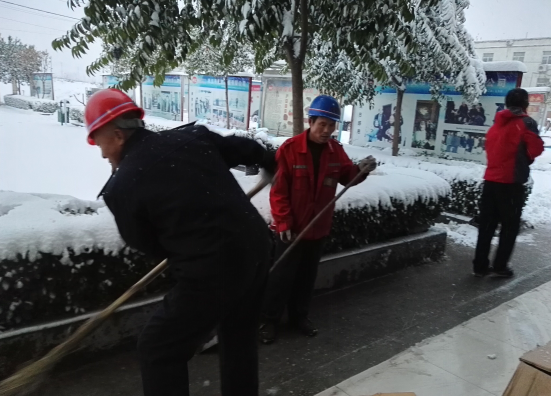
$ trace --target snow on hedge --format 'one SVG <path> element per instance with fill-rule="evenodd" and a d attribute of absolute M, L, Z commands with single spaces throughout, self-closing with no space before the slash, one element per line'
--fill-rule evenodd
<path fill-rule="evenodd" d="M 57 110 L 58 104 L 55 100 L 44 99 L 19 95 L 4 95 L 4 103 L 9 106 L 21 109 L 29 110 L 30 109 L 37 112 L 48 113 L 53 113 Z"/>
<path fill-rule="evenodd" d="M 113 216 L 102 201 L 91 201 L 81 200 L 68 196 L 48 194 L 35 194 L 0 191 L 0 260 L 15 260 L 19 256 L 33 261 L 40 257 L 40 253 L 50 253 L 55 255 L 66 256 L 68 247 L 78 254 L 87 251 L 94 247 L 104 250 L 106 254 L 115 253 L 121 250 L 124 245 L 119 235 Z"/>
<path fill-rule="evenodd" d="M 45 194 L 34 194 L 0 191 L 0 260 L 15 260 L 20 257 L 32 261 L 40 257 L 40 252 L 63 256 L 67 256 L 69 248 L 76 254 L 100 248 L 106 254 L 114 254 L 123 249 L 124 244 L 119 235 L 112 215 L 102 201 L 91 201 L 81 200 L 68 196 Z M 418 201 L 425 203 L 436 202 L 449 194 L 450 187 L 448 183 L 434 174 L 415 169 L 400 168 L 389 165 L 382 167 L 371 175 L 365 182 L 349 190 L 336 205 L 336 209 L 344 210 L 354 207 L 392 208 L 391 198 L 402 203 L 407 207 Z M 270 207 L 268 197 L 269 189 L 265 188 L 253 199 L 253 203 L 267 222 L 271 221 Z M 258 181 L 258 176 L 248 177 L 242 172 L 231 170 L 244 191 L 249 191 Z"/>
<path fill-rule="evenodd" d="M 477 163 L 471 162 L 443 159 L 434 157 L 414 156 L 393 156 L 386 152 L 378 149 L 355 146 L 344 144 L 344 148 L 350 158 L 357 161 L 369 155 L 373 156 L 381 163 L 394 165 L 399 167 L 420 169 L 434 173 L 448 181 L 481 181 L 485 170 L 485 166 Z"/>
<path fill-rule="evenodd" d="M 351 188 L 336 204 L 336 210 L 347 210 L 348 208 L 368 206 L 374 208 L 381 207 L 385 209 L 392 208 L 391 198 L 409 206 L 419 200 L 424 203 L 437 202 L 450 193 L 450 185 L 443 179 L 431 173 L 416 169 L 401 168 L 390 165 L 380 167 L 374 172 L 362 183 Z M 252 202 L 266 220 L 271 221 L 270 207 L 268 199 L 269 189 L 265 188 L 253 198 Z M 245 176 L 243 172 L 232 170 L 235 177 L 245 191 L 251 190 L 258 181 L 259 176 Z M 342 191 L 343 187 L 339 185 L 336 192 Z"/>

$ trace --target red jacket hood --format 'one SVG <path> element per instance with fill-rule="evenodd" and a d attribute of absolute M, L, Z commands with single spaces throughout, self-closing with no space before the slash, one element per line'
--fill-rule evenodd
<path fill-rule="evenodd" d="M 527 116 L 520 108 L 509 108 L 511 109 L 506 109 L 497 113 L 495 120 L 495 124 L 499 126 L 502 126 L 510 122 L 511 120 Z"/>

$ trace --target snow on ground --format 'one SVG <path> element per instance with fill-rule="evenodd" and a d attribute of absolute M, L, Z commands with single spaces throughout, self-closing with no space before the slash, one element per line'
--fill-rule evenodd
<path fill-rule="evenodd" d="M 447 232 L 447 236 L 455 243 L 470 247 L 476 247 L 478 233 L 478 229 L 472 225 L 464 224 L 459 224 L 451 221 L 449 224 L 440 223 L 436 224 L 436 227 L 445 229 Z M 517 237 L 517 242 L 524 243 L 530 243 L 534 241 L 533 235 L 529 234 L 524 235 L 522 234 Z M 497 236 L 493 238 L 492 242 L 493 246 L 498 244 L 498 238 Z"/>
<path fill-rule="evenodd" d="M 70 106 L 83 108 L 84 107 L 79 101 L 84 101 L 85 97 L 85 93 L 87 88 L 101 88 L 101 84 L 97 84 L 93 83 L 69 80 L 54 78 L 54 96 L 56 101 L 65 100 L 70 100 Z"/>
<path fill-rule="evenodd" d="M 44 115 L 28 110 L 22 110 L 0 105 L 0 190 L 6 190 L 20 192 L 62 194 L 84 199 L 94 200 L 111 174 L 110 164 L 102 158 L 98 147 L 88 145 L 86 141 L 86 129 L 68 124 L 61 126 L 54 115 Z"/>
<path fill-rule="evenodd" d="M 531 176 L 534 181 L 533 191 L 529 198 L 526 206 L 523 212 L 523 218 L 534 225 L 541 224 L 551 224 L 551 170 L 546 171 L 535 170 L 531 172 Z"/>
<path fill-rule="evenodd" d="M 79 101 L 83 101 L 83 95 L 85 95 L 86 88 L 101 88 L 100 84 L 62 79 L 54 77 L 54 96 L 56 101 L 65 100 L 69 100 L 71 107 L 83 108 L 84 107 Z M 12 93 L 12 88 L 11 84 L 0 83 L 0 93 L 2 103 L 3 101 L 3 96 Z M 22 95 L 30 97 L 30 90 L 29 86 L 24 84 L 22 87 Z M 74 95 L 79 99 L 77 100 Z"/>

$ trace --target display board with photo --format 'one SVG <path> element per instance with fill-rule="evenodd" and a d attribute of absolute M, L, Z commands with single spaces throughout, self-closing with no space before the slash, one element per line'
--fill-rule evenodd
<path fill-rule="evenodd" d="M 444 86 L 442 92 L 445 98 L 438 102 L 433 99 L 430 85 L 422 82 L 408 80 L 402 103 L 402 116 L 399 140 L 401 148 L 409 148 L 422 152 L 444 153 L 453 157 L 484 161 L 485 153 L 485 135 L 493 123 L 498 112 L 505 109 L 505 95 L 517 85 L 519 72 L 487 72 L 486 93 L 480 97 L 478 103 L 472 104 L 465 102 L 460 92 L 456 91 L 454 86 Z M 350 140 L 353 145 L 364 146 L 391 147 L 396 124 L 395 107 L 397 99 L 396 91 L 389 87 L 376 87 L 377 94 L 368 105 L 354 107 Z"/>
<path fill-rule="evenodd" d="M 466 157 L 473 156 L 479 156 L 485 154 L 485 150 L 486 134 L 477 132 L 468 132 L 453 130 L 444 130 L 441 142 L 441 152 L 449 154 L 458 154 Z"/>
<path fill-rule="evenodd" d="M 33 73 L 32 90 L 32 96 L 43 99 L 47 99 L 54 100 L 53 79 L 53 73 Z"/>
<path fill-rule="evenodd" d="M 162 85 L 158 87 L 154 85 L 154 78 L 148 75 L 142 85 L 143 105 L 146 114 L 171 120 L 182 121 L 182 108 L 181 104 L 182 92 L 182 76 L 178 75 L 166 75 Z"/>
<path fill-rule="evenodd" d="M 248 116 L 250 111 L 251 84 L 252 80 L 250 77 L 236 77 L 232 76 L 228 77 L 228 104 L 226 101 L 226 83 L 224 77 L 220 77 L 200 75 L 195 75 L 190 77 L 190 85 L 189 89 L 190 97 L 190 112 L 189 121 L 194 121 L 200 119 L 209 119 L 213 122 L 218 122 L 226 124 L 229 118 L 230 126 L 243 129 L 248 129 L 249 120 Z"/>
<path fill-rule="evenodd" d="M 274 78 L 270 77 L 262 80 L 263 92 L 263 97 L 261 105 L 261 119 L 262 127 L 268 128 L 271 132 L 277 134 L 281 133 L 288 134 L 292 134 L 293 128 L 293 115 L 292 86 L 290 78 L 280 77 Z M 319 95 L 319 90 L 312 88 L 305 88 L 303 92 L 303 115 L 304 113 L 303 126 L 305 130 L 309 127 L 307 115 L 312 101 L 315 97 Z"/>
<path fill-rule="evenodd" d="M 440 109 L 440 106 L 438 102 L 431 100 L 418 100 L 416 107 L 413 132 L 412 137 L 412 143 L 411 147 L 414 148 L 426 150 L 433 150 L 435 149 Z"/>
<path fill-rule="evenodd" d="M 408 123 L 414 118 L 409 103 L 405 102 L 402 107 L 402 112 L 399 125 L 396 124 L 396 100 L 395 95 L 382 93 L 375 96 L 372 107 L 355 107 L 353 111 L 353 119 L 350 127 L 351 133 L 350 138 L 351 144 L 360 145 L 367 145 L 381 147 L 391 147 L 395 131 L 395 127 L 399 126 L 399 141 L 400 147 L 406 147 L 410 142 L 410 133 L 403 126 Z"/>
<path fill-rule="evenodd" d="M 489 127 L 494 122 L 495 111 L 491 114 L 490 109 L 485 109 L 482 103 L 470 105 L 459 99 L 454 100 L 448 100 L 446 104 L 445 123 L 450 124 L 462 125 L 483 126 Z M 503 108 L 498 108 L 497 111 L 503 110 Z"/>

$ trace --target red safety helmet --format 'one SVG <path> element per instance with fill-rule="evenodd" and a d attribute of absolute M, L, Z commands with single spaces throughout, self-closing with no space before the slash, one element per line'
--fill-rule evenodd
<path fill-rule="evenodd" d="M 139 114 L 139 118 L 143 120 L 144 114 L 144 110 L 136 105 L 128 95 L 117 89 L 110 88 L 99 91 L 93 94 L 90 98 L 85 109 L 85 120 L 88 131 L 87 139 L 89 144 L 96 145 L 91 136 L 96 130 L 123 114 L 130 112 L 135 112 Z"/>

